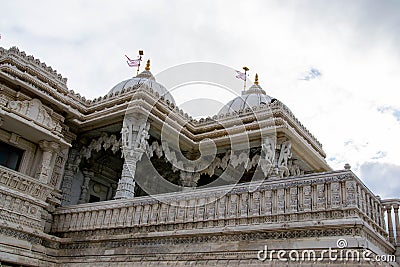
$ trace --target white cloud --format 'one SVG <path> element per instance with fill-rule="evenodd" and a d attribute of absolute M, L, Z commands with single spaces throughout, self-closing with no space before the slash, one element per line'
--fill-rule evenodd
<path fill-rule="evenodd" d="M 357 174 L 370 178 L 369 173 L 379 174 L 373 169 L 364 167 L 367 161 L 385 167 L 398 162 L 400 150 L 397 139 L 400 134 L 399 111 L 400 87 L 400 15 L 400 1 L 333 1 L 329 2 L 307 1 L 200 1 L 196 2 L 174 1 L 84 1 L 9 1 L 2 4 L 0 45 L 6 47 L 15 45 L 50 65 L 68 78 L 69 88 L 91 98 L 103 95 L 120 81 L 134 75 L 135 71 L 126 66 L 124 54 L 135 55 L 138 49 L 144 49 L 146 58 L 152 58 L 152 73 L 157 73 L 169 67 L 186 62 L 199 61 L 217 62 L 237 69 L 248 64 L 252 78 L 255 72 L 259 73 L 261 86 L 271 95 L 283 101 L 305 125 L 323 144 L 334 169 L 342 168 L 345 162 L 350 163 Z M 323 75 L 308 82 L 298 80 L 300 74 L 312 66 L 320 70 Z M 182 101 L 196 96 L 189 89 L 187 95 L 180 92 Z M 382 112 L 382 107 L 391 107 L 394 111 Z M 229 102 L 218 95 L 216 101 Z M 212 93 L 206 93 L 200 97 L 213 97 Z M 378 191 L 379 183 L 370 183 Z M 393 172 L 400 176 L 400 171 L 394 167 Z"/>

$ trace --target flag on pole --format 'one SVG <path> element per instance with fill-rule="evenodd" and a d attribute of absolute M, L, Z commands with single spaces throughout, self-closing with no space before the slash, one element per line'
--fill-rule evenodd
<path fill-rule="evenodd" d="M 127 55 L 125 55 L 128 60 L 127 61 L 128 66 L 131 67 L 136 67 L 140 66 L 140 64 L 141 58 L 135 59 L 134 60 L 130 59 Z"/>
<path fill-rule="evenodd" d="M 239 71 L 237 71 L 235 72 L 239 75 L 236 76 L 236 78 L 241 79 L 245 81 L 246 79 L 246 73 L 243 73 Z"/>

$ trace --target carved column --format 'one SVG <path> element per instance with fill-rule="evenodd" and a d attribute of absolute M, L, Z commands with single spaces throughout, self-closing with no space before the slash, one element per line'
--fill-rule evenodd
<path fill-rule="evenodd" d="M 134 189 L 135 185 L 134 174 L 135 174 L 137 161 L 141 158 L 142 154 L 138 153 L 135 154 L 130 156 L 126 155 L 124 159 L 123 168 L 120 180 L 119 180 L 116 193 L 114 199 L 133 198 L 134 196 Z"/>
<path fill-rule="evenodd" d="M 121 131 L 122 135 L 122 146 L 124 159 L 123 168 L 120 180 L 119 180 L 117 189 L 114 199 L 120 199 L 133 198 L 134 196 L 135 179 L 136 165 L 141 158 L 143 154 L 146 150 L 147 140 L 149 136 L 148 132 L 150 127 L 150 123 L 143 121 L 143 118 L 138 118 L 131 114 L 125 118 L 123 127 Z"/>
<path fill-rule="evenodd" d="M 393 205 L 395 220 L 396 239 L 396 244 L 400 244 L 400 224 L 398 210 L 399 210 L 399 206 L 400 205 L 396 204 L 394 205 Z"/>
<path fill-rule="evenodd" d="M 94 172 L 87 170 L 83 170 L 82 172 L 84 176 L 84 180 L 82 185 L 81 188 L 81 194 L 78 203 L 79 204 L 87 203 L 89 200 L 89 183 L 92 178 L 93 180 L 94 174 Z"/>
<path fill-rule="evenodd" d="M 38 169 L 36 176 L 39 180 L 40 181 L 47 184 L 50 181 L 54 164 L 53 156 L 55 151 L 59 149 L 59 144 L 58 144 L 54 142 L 43 141 L 39 141 L 39 146 L 42 150 L 43 151 L 41 160 Z"/>
<path fill-rule="evenodd" d="M 61 191 L 62 189 L 62 206 L 64 206 L 70 204 L 71 191 L 72 187 L 72 181 L 75 174 L 78 168 L 80 162 L 80 158 L 78 154 L 79 153 L 76 147 L 70 149 L 67 162 L 66 165 L 62 182 Z"/>
<path fill-rule="evenodd" d="M 393 244 L 394 242 L 394 237 L 393 226 L 391 210 L 392 212 L 392 206 L 390 205 L 386 205 L 385 208 L 387 215 L 388 222 L 388 226 L 389 242 Z"/>

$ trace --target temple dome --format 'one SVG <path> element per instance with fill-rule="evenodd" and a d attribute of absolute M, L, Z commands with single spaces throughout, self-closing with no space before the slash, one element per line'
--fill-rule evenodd
<path fill-rule="evenodd" d="M 160 97 L 164 97 L 165 100 L 169 100 L 170 103 L 176 104 L 174 99 L 169 92 L 162 84 L 158 83 L 150 71 L 150 67 L 149 66 L 150 62 L 148 60 L 147 64 L 146 69 L 135 77 L 123 81 L 114 86 L 108 93 L 108 95 L 114 94 L 130 87 L 137 88 L 141 86 L 145 86 L 151 88 L 153 91 L 158 93 Z"/>
<path fill-rule="evenodd" d="M 274 101 L 275 99 L 267 95 L 265 91 L 261 87 L 258 83 L 258 76 L 256 73 L 256 78 L 254 84 L 247 90 L 242 92 L 242 95 L 237 97 L 230 101 L 220 110 L 218 114 L 224 114 L 236 111 L 243 110 L 247 108 L 259 107 L 260 106 L 267 105 Z"/>

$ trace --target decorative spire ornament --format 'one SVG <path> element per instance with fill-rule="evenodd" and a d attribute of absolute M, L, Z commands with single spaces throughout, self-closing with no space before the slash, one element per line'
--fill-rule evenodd
<path fill-rule="evenodd" d="M 148 59 L 146 65 L 145 69 L 146 71 L 150 71 L 150 59 Z"/>
<path fill-rule="evenodd" d="M 255 79 L 254 84 L 257 85 L 259 84 L 258 78 L 258 74 L 256 72 L 255 77 Z"/>

